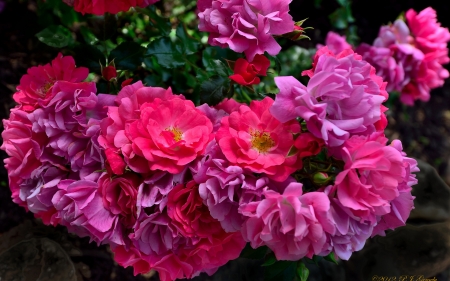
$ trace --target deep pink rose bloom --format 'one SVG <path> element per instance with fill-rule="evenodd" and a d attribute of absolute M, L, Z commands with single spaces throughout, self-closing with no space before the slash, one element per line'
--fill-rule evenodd
<path fill-rule="evenodd" d="M 227 233 L 223 230 L 213 236 L 202 239 L 192 247 L 180 247 L 180 256 L 182 260 L 191 265 L 194 271 L 192 275 L 186 278 L 191 278 L 197 275 L 201 272 L 205 272 L 209 275 L 212 275 L 220 267 L 226 264 L 227 262 L 238 258 L 244 248 L 246 243 L 243 238 L 240 232 L 235 232 Z"/>
<path fill-rule="evenodd" d="M 230 260 L 237 258 L 246 244 L 239 232 L 227 233 L 222 229 L 220 222 L 215 219 L 211 216 L 207 206 L 203 204 L 203 200 L 200 196 L 197 183 L 191 181 L 186 184 L 180 184 L 174 187 L 168 195 L 167 213 L 172 220 L 172 224 L 177 228 L 179 235 L 190 238 L 190 242 L 185 245 L 180 245 L 177 254 L 182 260 L 192 265 L 194 272 L 192 276 L 185 276 L 189 278 L 193 277 L 196 272 L 205 271 L 210 274 Z"/>
<path fill-rule="evenodd" d="M 294 143 L 293 134 L 300 132 L 300 126 L 295 120 L 283 123 L 276 120 L 269 111 L 270 106 L 273 104 L 273 100 L 267 97 L 261 101 L 252 101 L 250 106 L 241 106 L 238 111 L 233 112 L 222 119 L 222 124 L 216 135 L 216 140 L 226 158 L 232 165 L 236 165 L 256 173 L 264 173 L 270 178 L 277 181 L 284 181 L 291 173 L 300 168 L 302 164 L 300 159 L 295 155 L 288 155 Z"/>
<path fill-rule="evenodd" d="M 111 248 L 114 255 L 114 260 L 120 265 L 124 267 L 132 266 L 134 270 L 134 275 L 142 274 L 147 273 L 152 269 L 149 263 L 143 259 L 141 252 L 137 248 L 132 246 L 128 248 L 128 249 L 124 246 L 119 245 Z"/>
<path fill-rule="evenodd" d="M 58 211 L 58 216 L 61 220 L 61 224 L 67 227 L 70 231 L 82 237 L 87 236 L 98 244 L 103 243 L 112 243 L 120 245 L 124 244 L 124 237 L 123 229 L 119 222 L 119 217 L 115 215 L 104 207 L 101 196 L 98 191 L 98 183 L 86 180 L 63 180 L 58 185 L 58 190 L 52 198 L 52 203 Z"/>
<path fill-rule="evenodd" d="M 240 208 L 240 212 L 244 215 L 248 217 L 242 228 L 242 233 L 246 241 L 250 242 L 253 248 L 266 245 L 275 253 L 277 260 L 298 260 L 304 257 L 312 258 L 313 255 L 319 255 L 329 248 L 327 244 L 327 234 L 335 234 L 335 226 L 329 213 L 330 207 L 330 202 L 326 194 L 322 192 L 313 192 L 302 194 L 302 183 L 292 182 L 286 188 L 283 194 L 270 190 L 264 192 L 265 198 L 259 202 L 252 202 Z"/>
<path fill-rule="evenodd" d="M 2 137 L 3 141 L 1 149 L 5 151 L 9 157 L 4 160 L 6 170 L 8 171 L 9 184 L 12 194 L 13 201 L 18 204 L 26 208 L 26 202 L 19 197 L 20 188 L 19 186 L 23 180 L 31 178 L 32 172 L 42 165 L 39 159 L 42 152 L 40 147 L 47 142 L 47 136 L 43 133 L 36 133 L 32 131 L 32 124 L 28 118 L 27 112 L 17 108 L 11 110 L 9 119 L 4 119 L 3 122 L 4 129 L 2 133 Z"/>
<path fill-rule="evenodd" d="M 144 198 L 153 193 L 164 193 L 169 190 L 165 198 L 159 205 L 155 204 L 151 207 L 142 207 L 138 220 L 135 226 L 135 232 L 130 237 L 134 245 L 139 251 L 140 258 L 146 260 L 151 267 L 159 272 L 161 280 L 173 280 L 177 278 L 191 278 L 204 271 L 210 274 L 230 260 L 237 258 L 245 245 L 245 242 L 239 232 L 227 233 L 222 229 L 220 223 L 211 216 L 207 207 L 198 193 L 198 186 L 195 182 L 191 181 L 186 184 L 177 184 L 172 190 L 169 186 L 163 190 L 159 189 L 159 184 L 166 185 L 164 176 L 158 179 L 154 178 L 154 185 L 150 184 L 142 199 L 140 204 L 144 206 Z M 175 175 L 172 182 L 178 181 Z M 167 204 L 167 208 L 161 206 Z"/>
<path fill-rule="evenodd" d="M 350 209 L 355 216 L 359 217 L 364 221 L 368 221 L 372 224 L 376 222 L 376 216 L 381 216 L 391 212 L 391 207 L 390 202 L 399 196 L 399 185 L 405 181 L 405 170 L 404 159 L 400 151 L 391 146 L 386 146 L 387 140 L 381 133 L 375 133 L 370 136 L 354 136 L 346 141 L 342 149 L 342 156 L 345 163 L 344 170 L 336 176 L 335 184 L 335 188 L 337 192 L 337 197 L 342 205 Z"/>
<path fill-rule="evenodd" d="M 414 207 L 414 203 L 413 201 L 415 197 L 411 195 L 411 186 L 417 184 L 417 181 L 415 173 L 419 171 L 416 160 L 411 158 L 407 157 L 405 152 L 403 152 L 402 143 L 398 140 L 393 140 L 390 146 L 391 146 L 400 152 L 403 158 L 403 165 L 405 170 L 403 175 L 403 181 L 398 185 L 399 196 L 391 201 L 391 209 L 389 213 L 380 217 L 378 223 L 374 229 L 372 236 L 379 235 L 384 236 L 387 229 L 393 229 L 405 225 L 411 211 Z"/>
<path fill-rule="evenodd" d="M 329 211 L 336 227 L 336 232 L 332 235 L 327 233 L 328 240 L 332 247 L 332 251 L 340 258 L 344 260 L 348 260 L 353 252 L 361 250 L 365 244 L 366 240 L 371 237 L 374 227 L 374 225 L 367 222 L 362 222 L 359 218 L 352 214 L 350 210 L 342 205 L 337 198 L 329 197 L 330 201 L 330 209 Z M 329 186 L 324 191 L 328 196 L 333 186 Z"/>
<path fill-rule="evenodd" d="M 229 99 L 227 98 L 215 106 L 213 107 L 219 110 L 223 110 L 227 113 L 230 114 L 234 111 L 238 111 L 240 106 L 244 104 L 242 103 L 240 103 L 233 99 Z"/>
<path fill-rule="evenodd" d="M 254 1 L 246 0 L 199 0 L 197 4 L 199 9 L 198 15 L 200 19 L 199 30 L 209 32 L 209 38 L 208 43 L 214 46 L 227 47 L 238 53 L 244 52 L 249 61 L 252 61 L 256 54 L 263 54 L 266 52 L 273 56 L 277 55 L 280 51 L 281 47 L 272 36 L 277 35 L 281 35 L 293 31 L 294 22 L 289 14 L 289 6 L 290 0 L 277 0 L 268 2 L 259 0 Z"/>
<path fill-rule="evenodd" d="M 167 212 L 172 221 L 172 223 L 177 229 L 182 236 L 195 238 L 197 237 L 206 238 L 210 238 L 218 233 L 224 232 L 219 222 L 211 216 L 208 207 L 203 204 L 203 199 L 200 197 L 198 184 L 193 181 L 189 181 L 188 183 L 175 186 L 168 195 Z"/>
<path fill-rule="evenodd" d="M 145 87 L 140 81 L 124 87 L 117 95 L 115 102 L 118 106 L 108 106 L 107 118 L 103 119 L 100 124 L 101 132 L 98 140 L 100 145 L 105 149 L 110 148 L 120 157 L 122 157 L 129 168 L 138 173 L 146 173 L 150 171 L 148 160 L 140 154 L 136 154 L 133 148 L 133 144 L 130 139 L 129 128 L 130 124 L 135 122 L 141 118 L 141 105 L 147 107 L 154 102 L 157 98 L 163 101 L 175 98 L 180 99 L 185 99 L 180 95 L 174 95 L 170 88 L 166 89 L 155 87 Z M 116 157 L 111 160 L 118 160 Z M 127 126 L 127 132 L 124 130 Z"/>
<path fill-rule="evenodd" d="M 352 49 L 352 46 L 346 41 L 346 37 L 331 31 L 330 30 L 327 34 L 325 41 L 325 44 L 328 48 L 331 51 L 335 54 L 341 53 L 343 51 L 347 49 Z M 324 46 L 320 44 L 317 47 L 318 49 Z"/>
<path fill-rule="evenodd" d="M 344 57 L 342 53 L 336 56 L 332 53 L 319 50 L 318 52 L 322 53 L 315 66 L 313 74 L 306 87 L 293 77 L 276 77 L 275 82 L 280 90 L 270 111 L 280 122 L 286 122 L 300 117 L 305 120 L 309 131 L 315 136 L 324 140 L 328 146 L 333 147 L 342 145 L 353 134 L 366 135 L 376 131 L 375 124 L 382 117 L 381 104 L 388 98 L 385 89 L 385 84 L 380 77 L 375 74 L 375 69 L 358 55 L 349 50 L 343 51 L 349 54 Z"/>
<path fill-rule="evenodd" d="M 74 10 L 83 14 L 87 13 L 89 14 L 102 15 L 106 13 L 116 14 L 120 12 L 124 12 L 128 11 L 132 7 L 145 7 L 155 3 L 159 0 L 62 0 L 67 4 L 74 7 Z"/>
<path fill-rule="evenodd" d="M 39 107 L 39 104 L 45 104 L 52 98 L 55 93 L 51 90 L 56 81 L 80 82 L 86 79 L 89 73 L 89 69 L 82 67 L 76 68 L 74 59 L 70 56 L 63 56 L 60 52 L 57 57 L 50 63 L 43 66 L 30 67 L 27 72 L 20 80 L 20 84 L 17 88 L 18 92 L 13 95 L 14 100 L 18 103 L 23 110 L 30 112 Z"/>
<path fill-rule="evenodd" d="M 120 216 L 120 220 L 123 225 L 127 227 L 132 227 L 136 221 L 137 211 L 137 203 L 136 205 L 138 189 L 142 181 L 137 174 L 127 173 L 121 176 L 111 178 L 111 174 L 105 173 L 99 178 L 99 192 L 102 197 L 104 207 L 116 215 Z"/>
<path fill-rule="evenodd" d="M 150 103 L 144 103 L 140 109 L 140 119 L 135 121 L 127 126 L 125 132 L 130 138 L 132 145 L 132 149 L 135 154 L 145 158 L 147 165 L 150 170 L 161 170 L 176 174 L 182 171 L 186 165 L 193 161 L 205 151 L 206 146 L 213 137 L 212 131 L 213 127 L 211 121 L 206 117 L 204 113 L 197 109 L 191 101 L 184 100 L 177 98 L 167 100 L 156 99 Z"/>
<path fill-rule="evenodd" d="M 321 139 L 316 137 L 312 134 L 308 132 L 303 132 L 295 139 L 294 146 L 298 151 L 298 154 L 300 158 L 302 158 L 319 154 L 324 146 L 324 141 Z"/>
<path fill-rule="evenodd" d="M 419 49 L 423 51 L 425 54 L 435 52 L 444 51 L 436 58 L 441 65 L 449 62 L 448 53 L 447 42 L 450 41 L 450 33 L 448 28 L 441 27 L 441 24 L 437 20 L 436 12 L 433 8 L 429 7 L 418 13 L 412 9 L 409 9 L 406 13 L 406 19 L 413 36 L 415 37 L 415 43 Z"/>

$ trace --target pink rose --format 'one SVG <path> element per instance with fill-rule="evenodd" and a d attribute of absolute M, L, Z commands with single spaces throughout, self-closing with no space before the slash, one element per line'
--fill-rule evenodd
<path fill-rule="evenodd" d="M 327 46 L 329 50 L 335 54 L 338 54 L 347 49 L 352 49 L 352 46 L 346 41 L 346 37 L 331 31 L 330 30 L 327 34 L 325 41 L 325 45 Z M 318 45 L 317 47 L 318 49 L 324 46 Z"/>
<path fill-rule="evenodd" d="M 221 126 L 216 135 L 216 140 L 225 156 L 230 163 L 256 173 L 264 173 L 270 178 L 277 181 L 284 181 L 291 173 L 302 167 L 301 159 L 294 155 L 288 155 L 294 143 L 294 139 L 293 134 L 300 132 L 300 126 L 295 120 L 284 123 L 282 123 L 275 119 L 269 111 L 269 109 L 273 103 L 272 99 L 267 97 L 261 101 L 252 101 L 250 106 L 242 105 L 238 111 L 233 112 L 228 116 L 223 117 Z"/>
<path fill-rule="evenodd" d="M 81 67 L 76 69 L 74 59 L 70 56 L 63 56 L 60 52 L 55 59 L 50 63 L 43 66 L 30 67 L 27 72 L 21 79 L 20 84 L 17 88 L 18 92 L 13 95 L 14 100 L 19 104 L 22 109 L 28 112 L 32 111 L 37 108 L 39 103 L 46 104 L 56 93 L 52 90 L 53 86 L 57 81 L 80 82 L 87 78 L 89 71 L 87 68 Z"/>
<path fill-rule="evenodd" d="M 242 228 L 244 239 L 249 242 L 253 248 L 266 245 L 275 253 L 277 260 L 298 260 L 306 256 L 310 258 L 314 255 L 319 255 L 328 249 L 326 234 L 335 234 L 335 224 L 329 213 L 330 207 L 330 202 L 326 194 L 322 192 L 312 192 L 303 194 L 301 183 L 293 182 L 288 185 L 282 194 L 271 190 L 264 192 L 265 197 L 262 201 L 250 203 L 241 207 L 239 212 L 248 217 Z"/>
<path fill-rule="evenodd" d="M 136 220 L 136 214 L 137 206 L 136 204 L 138 189 L 142 181 L 136 174 L 129 173 L 116 177 L 111 177 L 111 175 L 104 173 L 99 180 L 99 191 L 102 197 L 103 204 L 106 209 L 110 210 L 113 214 L 121 217 L 121 221 L 125 226 L 129 227 L 133 226 Z"/>
<path fill-rule="evenodd" d="M 270 2 L 270 5 L 263 1 L 259 0 L 255 1 L 243 0 L 201 0 L 197 3 L 199 11 L 199 30 L 209 32 L 209 36 L 208 43 L 214 46 L 227 47 L 238 53 L 245 52 L 247 58 L 252 61 L 256 54 L 263 55 L 265 51 L 274 56 L 278 54 L 281 49 L 281 47 L 272 36 L 277 35 L 281 35 L 293 31 L 294 27 L 294 23 L 289 13 L 289 6 L 290 0 L 277 0 Z"/>
<path fill-rule="evenodd" d="M 191 101 L 184 100 L 177 98 L 167 100 L 156 99 L 150 103 L 145 103 L 141 106 L 139 119 L 126 126 L 125 134 L 129 137 L 132 147 L 133 153 L 144 158 L 147 162 L 147 167 L 151 170 L 161 170 L 176 174 L 181 172 L 185 166 L 193 161 L 205 151 L 207 145 L 213 137 L 212 131 L 213 127 L 211 121 L 204 113 L 197 109 Z"/>
<path fill-rule="evenodd" d="M 173 223 L 181 234 L 186 237 L 199 237 L 203 238 L 207 237 L 211 237 L 217 233 L 224 232 L 218 221 L 211 216 L 207 206 L 203 204 L 203 200 L 200 196 L 198 189 L 198 184 L 193 181 L 191 181 L 186 184 L 180 184 L 174 187 L 168 195 L 167 212 Z"/>

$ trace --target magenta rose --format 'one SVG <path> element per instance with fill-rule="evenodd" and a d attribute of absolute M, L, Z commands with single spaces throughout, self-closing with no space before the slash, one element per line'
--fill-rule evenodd
<path fill-rule="evenodd" d="M 269 111 L 273 103 L 272 99 L 268 97 L 261 101 L 252 101 L 250 106 L 242 105 L 238 111 L 233 112 L 228 116 L 222 118 L 222 124 L 216 135 L 216 140 L 227 160 L 233 165 L 238 166 L 256 173 L 264 173 L 271 179 L 282 182 L 287 179 L 289 175 L 302 166 L 302 161 L 295 155 L 288 155 L 294 143 L 294 134 L 300 132 L 300 125 L 294 120 L 283 123 L 277 120 Z"/>
<path fill-rule="evenodd" d="M 133 226 L 136 220 L 136 211 L 137 205 L 136 203 L 139 185 L 143 182 L 136 174 L 129 173 L 116 177 L 111 177 L 111 175 L 104 173 L 99 180 L 99 191 L 102 197 L 103 204 L 106 209 L 110 210 L 113 214 L 121 217 L 121 221 L 125 226 L 129 227 Z"/>
<path fill-rule="evenodd" d="M 140 108 L 140 115 L 139 119 L 126 126 L 125 134 L 128 136 L 132 144 L 132 151 L 137 155 L 144 158 L 148 169 L 153 171 L 158 170 L 167 171 L 174 174 L 180 173 L 185 167 L 185 166 L 193 161 L 205 151 L 206 146 L 213 137 L 212 131 L 213 126 L 210 120 L 204 113 L 197 109 L 191 101 L 175 98 L 168 100 L 162 100 L 157 98 L 152 102 L 144 103 Z"/>
<path fill-rule="evenodd" d="M 80 82 L 86 79 L 89 73 L 89 69 L 82 67 L 76 68 L 74 59 L 70 56 L 63 56 L 60 52 L 55 59 L 50 63 L 43 66 L 37 66 L 29 68 L 26 74 L 20 79 L 20 84 L 17 88 L 18 92 L 13 95 L 14 100 L 18 103 L 23 110 L 30 112 L 39 107 L 38 103 L 46 104 L 53 96 L 55 94 L 52 90 L 53 85 L 58 81 Z"/>

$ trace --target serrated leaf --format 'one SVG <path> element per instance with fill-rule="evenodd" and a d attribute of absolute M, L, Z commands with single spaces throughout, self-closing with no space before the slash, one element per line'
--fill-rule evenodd
<path fill-rule="evenodd" d="M 48 27 L 36 34 L 36 36 L 38 40 L 49 46 L 57 48 L 62 48 L 67 46 L 72 40 L 72 35 L 70 31 L 66 28 L 60 25 L 54 25 Z"/>
<path fill-rule="evenodd" d="M 228 77 L 230 74 L 231 76 L 231 71 L 229 67 L 224 63 L 220 60 L 209 60 L 206 69 L 206 71 L 209 72 L 216 74 L 223 77 Z"/>
<path fill-rule="evenodd" d="M 309 271 L 305 264 L 303 262 L 299 262 L 297 266 L 296 272 L 297 276 L 300 280 L 301 281 L 307 281 L 309 275 Z"/>
<path fill-rule="evenodd" d="M 156 57 L 159 64 L 164 67 L 169 68 L 173 68 L 183 66 L 185 63 L 185 59 L 182 53 L 181 46 L 179 45 L 175 45 L 170 39 L 166 37 L 162 37 L 151 42 L 147 47 L 146 56 L 152 56 L 152 55 Z"/>
<path fill-rule="evenodd" d="M 201 103 L 206 103 L 212 106 L 217 104 L 223 100 L 226 97 L 229 90 L 226 86 L 227 79 L 223 77 L 219 76 L 212 76 L 209 80 L 203 81 L 200 87 L 200 95 L 201 93 L 200 99 Z"/>
<path fill-rule="evenodd" d="M 176 35 L 181 41 L 183 48 L 183 50 L 186 55 L 190 55 L 196 53 L 198 50 L 200 44 L 195 39 L 188 35 L 188 34 L 184 25 L 180 24 L 177 27 L 176 31 Z"/>
<path fill-rule="evenodd" d="M 141 65 L 142 61 L 142 56 L 145 49 L 138 44 L 138 43 L 126 41 L 117 46 L 114 50 L 112 50 L 109 56 L 110 61 L 114 60 L 114 63 L 117 69 L 128 70 L 134 70 Z"/>

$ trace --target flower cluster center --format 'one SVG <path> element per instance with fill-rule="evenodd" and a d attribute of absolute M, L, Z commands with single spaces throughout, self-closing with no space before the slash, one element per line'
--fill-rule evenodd
<path fill-rule="evenodd" d="M 256 130 L 252 130 L 250 131 L 251 139 L 251 146 L 256 150 L 261 153 L 265 153 L 271 148 L 275 145 L 275 143 L 272 138 L 271 138 L 269 133 L 265 132 L 261 132 Z"/>
<path fill-rule="evenodd" d="M 173 133 L 173 137 L 175 142 L 177 142 L 181 140 L 182 138 L 183 132 L 179 129 L 175 127 L 169 127 L 164 130 L 169 131 L 172 133 Z"/>

